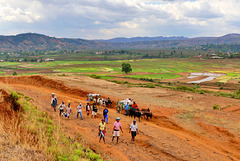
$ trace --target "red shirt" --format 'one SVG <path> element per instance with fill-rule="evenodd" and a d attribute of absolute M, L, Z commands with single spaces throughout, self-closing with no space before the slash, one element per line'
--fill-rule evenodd
<path fill-rule="evenodd" d="M 137 109 L 138 105 L 137 107 L 137 104 L 133 104 L 132 107 L 133 108 Z"/>

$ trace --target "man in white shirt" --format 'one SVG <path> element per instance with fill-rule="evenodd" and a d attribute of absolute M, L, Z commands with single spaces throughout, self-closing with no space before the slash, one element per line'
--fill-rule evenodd
<path fill-rule="evenodd" d="M 138 133 L 138 127 L 136 121 L 137 120 L 133 120 L 133 122 L 130 126 L 129 134 L 130 132 L 132 137 L 131 142 L 132 140 L 134 145 L 135 141 L 135 137 Z"/>
<path fill-rule="evenodd" d="M 82 116 L 82 109 L 83 107 L 81 103 L 77 106 L 77 119 L 79 115 L 80 112 L 81 118 L 82 119 L 83 119 Z"/>

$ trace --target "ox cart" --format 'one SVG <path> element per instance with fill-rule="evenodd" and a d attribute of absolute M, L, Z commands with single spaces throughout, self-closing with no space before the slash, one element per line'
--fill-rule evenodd
<path fill-rule="evenodd" d="M 98 97 L 99 99 L 101 95 L 99 94 L 91 94 L 91 93 L 87 95 L 87 102 L 91 104 L 91 105 L 95 102 L 96 104 Z"/>

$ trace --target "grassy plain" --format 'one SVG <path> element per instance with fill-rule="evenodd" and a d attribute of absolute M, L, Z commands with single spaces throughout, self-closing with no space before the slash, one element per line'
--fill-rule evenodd
<path fill-rule="evenodd" d="M 234 59 L 212 60 L 183 59 L 178 59 L 150 59 L 128 60 L 102 61 L 59 61 L 36 63 L 16 62 L 0 62 L 0 74 L 11 75 L 15 71 L 19 74 L 23 73 L 23 75 L 40 74 L 44 73 L 51 74 L 63 73 L 68 74 L 94 74 L 101 77 L 102 79 L 125 78 L 140 79 L 142 78 L 162 80 L 167 79 L 172 79 L 176 78 L 183 77 L 181 73 L 202 72 L 223 73 L 227 75 L 220 77 L 216 80 L 225 83 L 230 80 L 240 80 L 240 72 L 239 68 L 240 62 Z M 133 69 L 132 73 L 126 75 L 121 72 L 121 64 L 125 62 L 130 63 Z"/>

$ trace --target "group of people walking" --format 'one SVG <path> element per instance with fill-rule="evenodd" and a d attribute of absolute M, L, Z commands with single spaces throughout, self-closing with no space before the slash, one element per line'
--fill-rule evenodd
<path fill-rule="evenodd" d="M 113 134 L 112 139 L 112 143 L 114 140 L 116 136 L 117 138 L 117 144 L 119 143 L 120 133 L 120 129 L 123 134 L 122 126 L 120 122 L 120 118 L 118 116 L 116 119 L 116 122 L 114 122 L 113 127 L 112 136 Z M 129 133 L 131 133 L 131 137 L 133 138 L 131 140 L 134 144 L 135 142 L 135 138 L 138 133 L 138 127 L 136 121 L 137 120 L 133 120 L 133 124 L 132 122 L 129 129 Z M 102 138 L 105 144 L 106 125 L 106 124 L 104 120 L 105 119 L 100 120 L 102 121 L 99 125 L 99 135 L 100 137 L 99 142 L 100 142 Z"/>
<path fill-rule="evenodd" d="M 105 144 L 106 127 L 106 124 L 108 124 L 108 114 L 109 112 L 106 105 L 105 104 L 103 111 L 103 117 L 99 125 L 99 143 L 102 139 L 103 140 Z M 66 107 L 64 100 L 63 100 L 59 106 L 58 105 L 59 112 L 59 116 L 63 116 L 69 118 L 72 111 L 71 107 L 71 103 L 69 100 Z M 112 141 L 114 141 L 115 137 L 117 137 L 117 143 L 119 143 L 120 131 L 120 129 L 123 134 L 122 126 L 120 122 L 120 118 L 118 117 L 117 116 L 116 120 L 113 125 L 112 137 Z M 99 104 L 97 102 L 97 98 L 96 101 L 93 101 L 93 104 L 91 108 L 90 102 L 91 101 L 87 100 L 86 111 L 88 117 L 89 115 L 92 110 L 92 114 L 91 117 L 92 117 L 96 118 Z M 132 137 L 131 141 L 134 143 L 135 141 L 135 136 L 137 135 L 138 131 L 136 120 L 133 120 L 133 122 L 130 126 L 129 130 L 129 134 L 130 132 Z M 53 94 L 52 92 L 51 102 L 51 106 L 56 113 L 57 102 L 57 99 L 54 92 Z M 81 119 L 83 119 L 83 115 L 82 110 L 83 110 L 83 106 L 80 102 L 77 107 L 77 118 L 78 118 L 80 114 Z M 110 100 L 109 97 L 108 100 Z"/>

